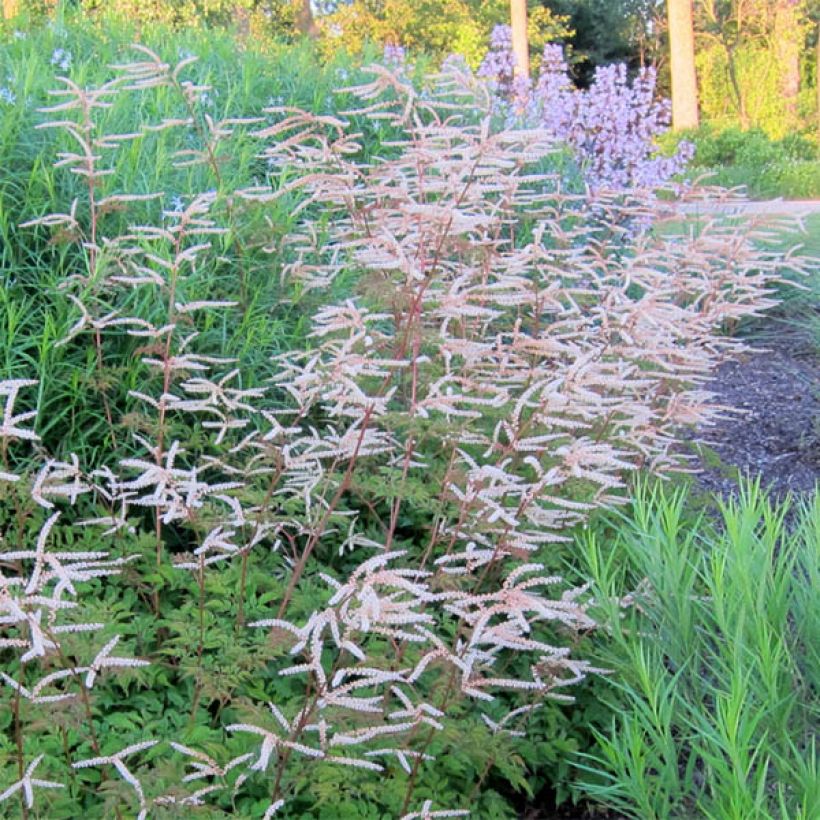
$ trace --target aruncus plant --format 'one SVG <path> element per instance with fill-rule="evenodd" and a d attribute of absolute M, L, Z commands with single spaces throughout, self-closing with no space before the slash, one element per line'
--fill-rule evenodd
<path fill-rule="evenodd" d="M 62 109 L 78 119 L 57 122 L 82 148 L 60 160 L 87 180 L 87 198 L 38 223 L 69 228 L 86 254 L 87 267 L 65 282 L 64 293 L 80 315 L 63 343 L 90 346 L 99 362 L 123 345 L 137 357 L 139 382 L 120 407 L 107 406 L 112 457 L 87 470 L 76 457 L 26 472 L 9 458 L 9 442 L 34 441 L 33 412 L 12 409 L 31 382 L 4 382 L 3 473 L 22 523 L 38 505 L 50 514 L 29 546 L 30 528 L 19 525 L 3 561 L 3 646 L 10 658 L 3 691 L 13 705 L 17 773 L 4 798 L 20 793 L 23 816 L 40 793 L 93 817 L 192 805 L 256 816 L 307 816 L 322 804 L 323 789 L 377 805 L 395 817 L 461 816 L 469 808 L 433 809 L 424 780 L 444 755 L 468 755 L 479 793 L 494 762 L 506 759 L 533 716 L 596 670 L 573 652 L 581 634 L 594 629 L 584 587 L 572 588 L 553 572 L 555 551 L 568 549 L 568 531 L 596 509 L 624 500 L 625 474 L 640 467 L 662 474 L 682 466 L 671 448 L 677 428 L 714 414 L 701 382 L 737 342 L 719 335 L 721 323 L 765 309 L 777 260 L 760 260 L 749 237 L 714 226 L 685 242 L 622 230 L 624 222 L 653 220 L 656 206 L 640 195 L 559 195 L 547 169 L 556 143 L 543 129 L 491 128 L 491 94 L 463 66 L 451 61 L 420 95 L 403 72 L 374 65 L 371 81 L 347 90 L 360 102 L 354 110 L 330 116 L 279 105 L 250 118 L 196 120 L 202 88 L 182 80 L 189 58 L 173 68 L 143 48 L 140 60 L 117 67 L 118 76 L 97 92 L 68 85 Z M 283 278 L 323 298 L 312 316 L 308 345 L 276 357 L 277 374 L 263 387 L 247 388 L 243 371 L 230 357 L 199 348 L 214 322 L 229 322 L 242 286 L 238 275 L 216 293 L 196 293 L 197 274 L 229 230 L 217 220 L 277 206 L 290 201 L 297 228 L 282 241 Z M 135 198 L 114 191 L 95 151 L 143 139 L 155 130 L 190 129 L 202 143 L 175 158 L 209 169 L 217 190 L 186 192 L 181 208 L 106 236 L 106 205 L 128 208 Z M 98 136 L 95 115 L 113 93 L 140 96 L 170 92 L 182 95 L 186 116 L 143 124 L 134 134 Z M 234 191 L 220 188 L 219 155 L 253 129 L 268 182 Z M 366 162 L 353 122 L 386 123 L 402 136 Z M 166 702 L 150 733 L 113 717 L 147 694 L 146 708 Z M 69 710 L 51 725 L 35 724 L 47 686 L 59 700 L 82 703 L 82 720 Z M 114 625 L 138 622 L 139 659 L 111 655 L 119 641 Z M 82 609 L 101 611 L 93 596 L 116 596 L 116 623 L 75 621 Z M 85 530 L 113 548 L 82 551 L 73 544 Z M 118 697 L 111 671 L 125 667 L 129 694 Z M 28 753 L 57 735 L 62 755 Z M 38 663 L 58 666 L 40 677 Z"/>

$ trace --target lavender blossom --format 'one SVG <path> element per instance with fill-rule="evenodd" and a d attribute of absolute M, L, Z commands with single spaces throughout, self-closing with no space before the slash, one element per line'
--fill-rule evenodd
<path fill-rule="evenodd" d="M 72 63 L 72 56 L 70 52 L 61 48 L 57 48 L 53 52 L 51 59 L 51 65 L 58 67 L 62 71 L 66 71 L 70 70 Z"/>
<path fill-rule="evenodd" d="M 598 68 L 589 90 L 574 89 L 561 47 L 553 43 L 545 46 L 538 78 L 533 88 L 528 78 L 515 77 L 510 27 L 498 25 L 493 32 L 489 51 L 477 73 L 490 80 L 498 102 L 497 109 L 510 121 L 544 127 L 551 135 L 571 148 L 588 184 L 593 189 L 657 188 L 667 184 L 671 178 L 682 171 L 692 154 L 692 146 L 682 143 L 676 154 L 670 157 L 658 156 L 656 139 L 670 126 L 671 112 L 669 101 L 656 99 L 656 71 L 652 68 L 642 68 L 631 83 L 624 63 Z"/>
<path fill-rule="evenodd" d="M 403 70 L 406 66 L 406 62 L 407 58 L 406 51 L 403 46 L 395 43 L 388 43 L 384 45 L 383 56 L 383 61 L 386 65 L 395 70 Z"/>
<path fill-rule="evenodd" d="M 504 25 L 498 25 L 492 30 L 489 51 L 478 68 L 477 75 L 489 79 L 494 86 L 496 91 L 500 96 L 505 97 L 509 95 L 513 84 L 515 63 L 512 48 L 512 30 L 510 26 Z"/>

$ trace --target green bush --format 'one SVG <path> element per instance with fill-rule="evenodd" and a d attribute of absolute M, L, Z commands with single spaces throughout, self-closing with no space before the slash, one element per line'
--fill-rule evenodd
<path fill-rule="evenodd" d="M 734 127 L 719 132 L 707 126 L 693 133 L 687 134 L 684 138 L 693 142 L 695 149 L 694 163 L 699 166 L 712 167 L 727 165 L 736 165 L 752 167 L 761 167 L 767 164 L 777 162 L 817 160 L 817 145 L 801 134 L 795 133 L 776 141 L 771 139 L 760 129 L 742 130 Z"/>
<path fill-rule="evenodd" d="M 803 85 L 796 102 L 796 111 L 792 110 L 781 93 L 782 64 L 778 50 L 772 40 L 760 40 L 747 28 L 731 35 L 725 30 L 719 37 L 733 40 L 732 51 L 736 82 L 741 90 L 745 112 L 745 125 L 761 129 L 774 140 L 784 137 L 802 124 L 811 123 L 816 115 L 816 101 L 814 84 L 809 82 L 814 69 L 814 57 L 805 58 L 808 51 L 804 51 L 801 73 Z M 720 128 L 731 127 L 742 121 L 726 51 L 728 40 L 720 44 L 711 38 L 701 37 L 699 41 L 696 57 L 697 66 L 699 102 L 702 118 Z M 746 12 L 753 17 L 771 6 L 759 4 L 756 11 L 747 7 Z M 738 19 L 745 17 L 741 7 L 736 5 Z"/>
<path fill-rule="evenodd" d="M 681 139 L 691 142 L 695 148 L 695 154 L 686 173 L 687 178 L 706 177 L 707 183 L 729 188 L 744 186 L 749 195 L 755 197 L 780 197 L 792 199 L 812 198 L 820 196 L 820 159 L 816 142 L 804 134 L 794 133 L 779 140 L 772 140 L 760 129 L 742 130 L 738 128 L 717 129 L 709 124 L 694 131 L 670 134 L 665 138 L 664 149 L 669 152 Z"/>

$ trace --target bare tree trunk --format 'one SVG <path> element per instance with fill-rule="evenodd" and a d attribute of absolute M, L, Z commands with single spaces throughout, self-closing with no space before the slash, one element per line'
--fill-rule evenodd
<path fill-rule="evenodd" d="M 780 77 L 780 90 L 783 96 L 787 114 L 793 123 L 797 118 L 798 98 L 800 86 L 800 52 L 802 41 L 802 34 L 799 16 L 799 7 L 791 0 L 778 0 L 776 5 L 773 31 L 774 43 Z"/>
<path fill-rule="evenodd" d="M 526 0 L 510 0 L 511 14 L 512 41 L 514 60 L 514 73 L 516 77 L 529 77 L 529 53 L 527 11 Z"/>
<path fill-rule="evenodd" d="M 3 0 L 3 19 L 10 19 L 16 16 L 19 10 L 19 0 Z"/>
<path fill-rule="evenodd" d="M 248 40 L 250 36 L 251 26 L 250 12 L 248 8 L 238 7 L 235 11 L 235 22 L 239 38 L 242 40 Z"/>
<path fill-rule="evenodd" d="M 310 0 L 297 0 L 298 4 L 296 18 L 296 25 L 299 32 L 312 38 L 317 38 L 319 35 L 319 29 L 313 16 Z"/>
<path fill-rule="evenodd" d="M 693 10 L 692 0 L 667 0 L 667 7 L 670 47 L 670 62 L 672 86 L 673 127 L 677 130 L 697 127 L 699 122 L 697 84 L 695 61 Z"/>

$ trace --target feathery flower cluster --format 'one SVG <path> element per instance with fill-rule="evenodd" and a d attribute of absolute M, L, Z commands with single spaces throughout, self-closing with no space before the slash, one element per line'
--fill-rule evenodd
<path fill-rule="evenodd" d="M 63 286 L 67 307 L 78 316 L 63 341 L 88 345 L 101 368 L 112 334 L 137 343 L 141 380 L 121 409 L 100 393 L 101 413 L 116 438 L 115 408 L 139 418 L 128 451 L 91 471 L 72 454 L 26 473 L 9 453 L 37 443 L 33 412 L 16 409 L 34 382 L 0 381 L 2 481 L 25 496 L 42 523 L 32 543 L 0 544 L 0 647 L 15 654 L 15 673 L 1 676 L 17 737 L 35 709 L 66 701 L 82 711 L 81 742 L 65 742 L 70 771 L 94 767 L 122 781 L 124 797 L 140 819 L 157 806 L 230 808 L 249 790 L 266 818 L 288 812 L 306 775 L 327 766 L 353 777 L 391 778 L 405 794 L 389 812 L 404 817 L 464 817 L 466 808 L 412 810 L 419 771 L 436 764 L 432 739 L 445 743 L 462 726 L 512 743 L 547 700 L 568 700 L 571 687 L 596 670 L 569 651 L 578 633 L 594 628 L 583 594 L 546 570 L 556 544 L 593 509 L 624 500 L 625 474 L 641 466 L 662 473 L 682 466 L 671 448 L 678 426 L 715 413 L 700 385 L 734 342 L 717 335 L 722 322 L 764 309 L 777 260 L 761 260 L 750 240 L 714 225 L 684 243 L 647 234 L 629 240 L 629 253 L 606 252 L 624 217 L 654 218 L 658 207 L 642 196 L 554 194 L 539 169 L 556 144 L 543 127 L 492 130 L 492 100 L 460 62 L 449 61 L 423 98 L 401 71 L 374 65 L 371 80 L 349 91 L 360 101 L 353 115 L 405 130 L 386 156 L 365 160 L 348 117 L 275 106 L 263 118 L 165 120 L 134 134 L 98 136 L 95 118 L 114 94 L 176 93 L 195 111 L 207 89 L 182 79 L 191 56 L 172 67 L 141 46 L 140 60 L 117 67 L 116 79 L 89 91 L 65 80 L 50 128 L 68 128 L 81 148 L 57 161 L 88 184 L 86 199 L 30 224 L 72 228 L 86 262 Z M 124 571 L 174 578 L 193 595 L 193 649 L 168 642 L 155 653 L 192 670 L 192 720 L 213 700 L 226 738 L 222 748 L 180 744 L 177 738 L 96 737 L 97 704 L 89 695 L 108 675 L 144 668 L 149 659 L 130 657 L 120 633 L 82 615 L 84 601 Z M 228 234 L 218 219 L 229 208 L 266 208 L 286 198 L 296 226 L 284 243 L 291 257 L 283 277 L 327 297 L 312 316 L 308 348 L 277 355 L 276 373 L 264 387 L 249 387 L 238 362 L 200 346 L 209 321 L 240 309 L 232 294 L 197 294 L 196 269 Z M 158 130 L 197 130 L 203 145 L 179 151 L 174 162 L 219 173 L 218 157 L 236 135 L 256 139 L 270 170 L 266 184 L 237 191 L 207 190 L 184 197 L 170 219 L 155 197 L 113 193 L 101 155 Z M 256 641 L 241 684 L 226 686 L 209 639 L 208 581 L 240 576 L 235 641 Z M 260 554 L 277 562 L 275 594 L 257 599 L 251 624 L 244 621 L 247 567 Z M 20 746 L 15 780 L 0 796 L 33 803 L 36 791 L 64 784 L 32 777 L 41 760 Z M 106 208 L 156 200 L 156 220 L 107 235 Z M 85 549 L 66 534 L 78 529 L 119 549 Z M 333 287 L 341 270 L 356 278 L 355 293 L 336 301 Z M 137 585 L 153 618 L 162 613 L 151 581 Z M 401 523 L 409 512 L 424 523 L 409 535 Z M 134 301 L 153 305 L 150 315 L 133 315 Z"/>

